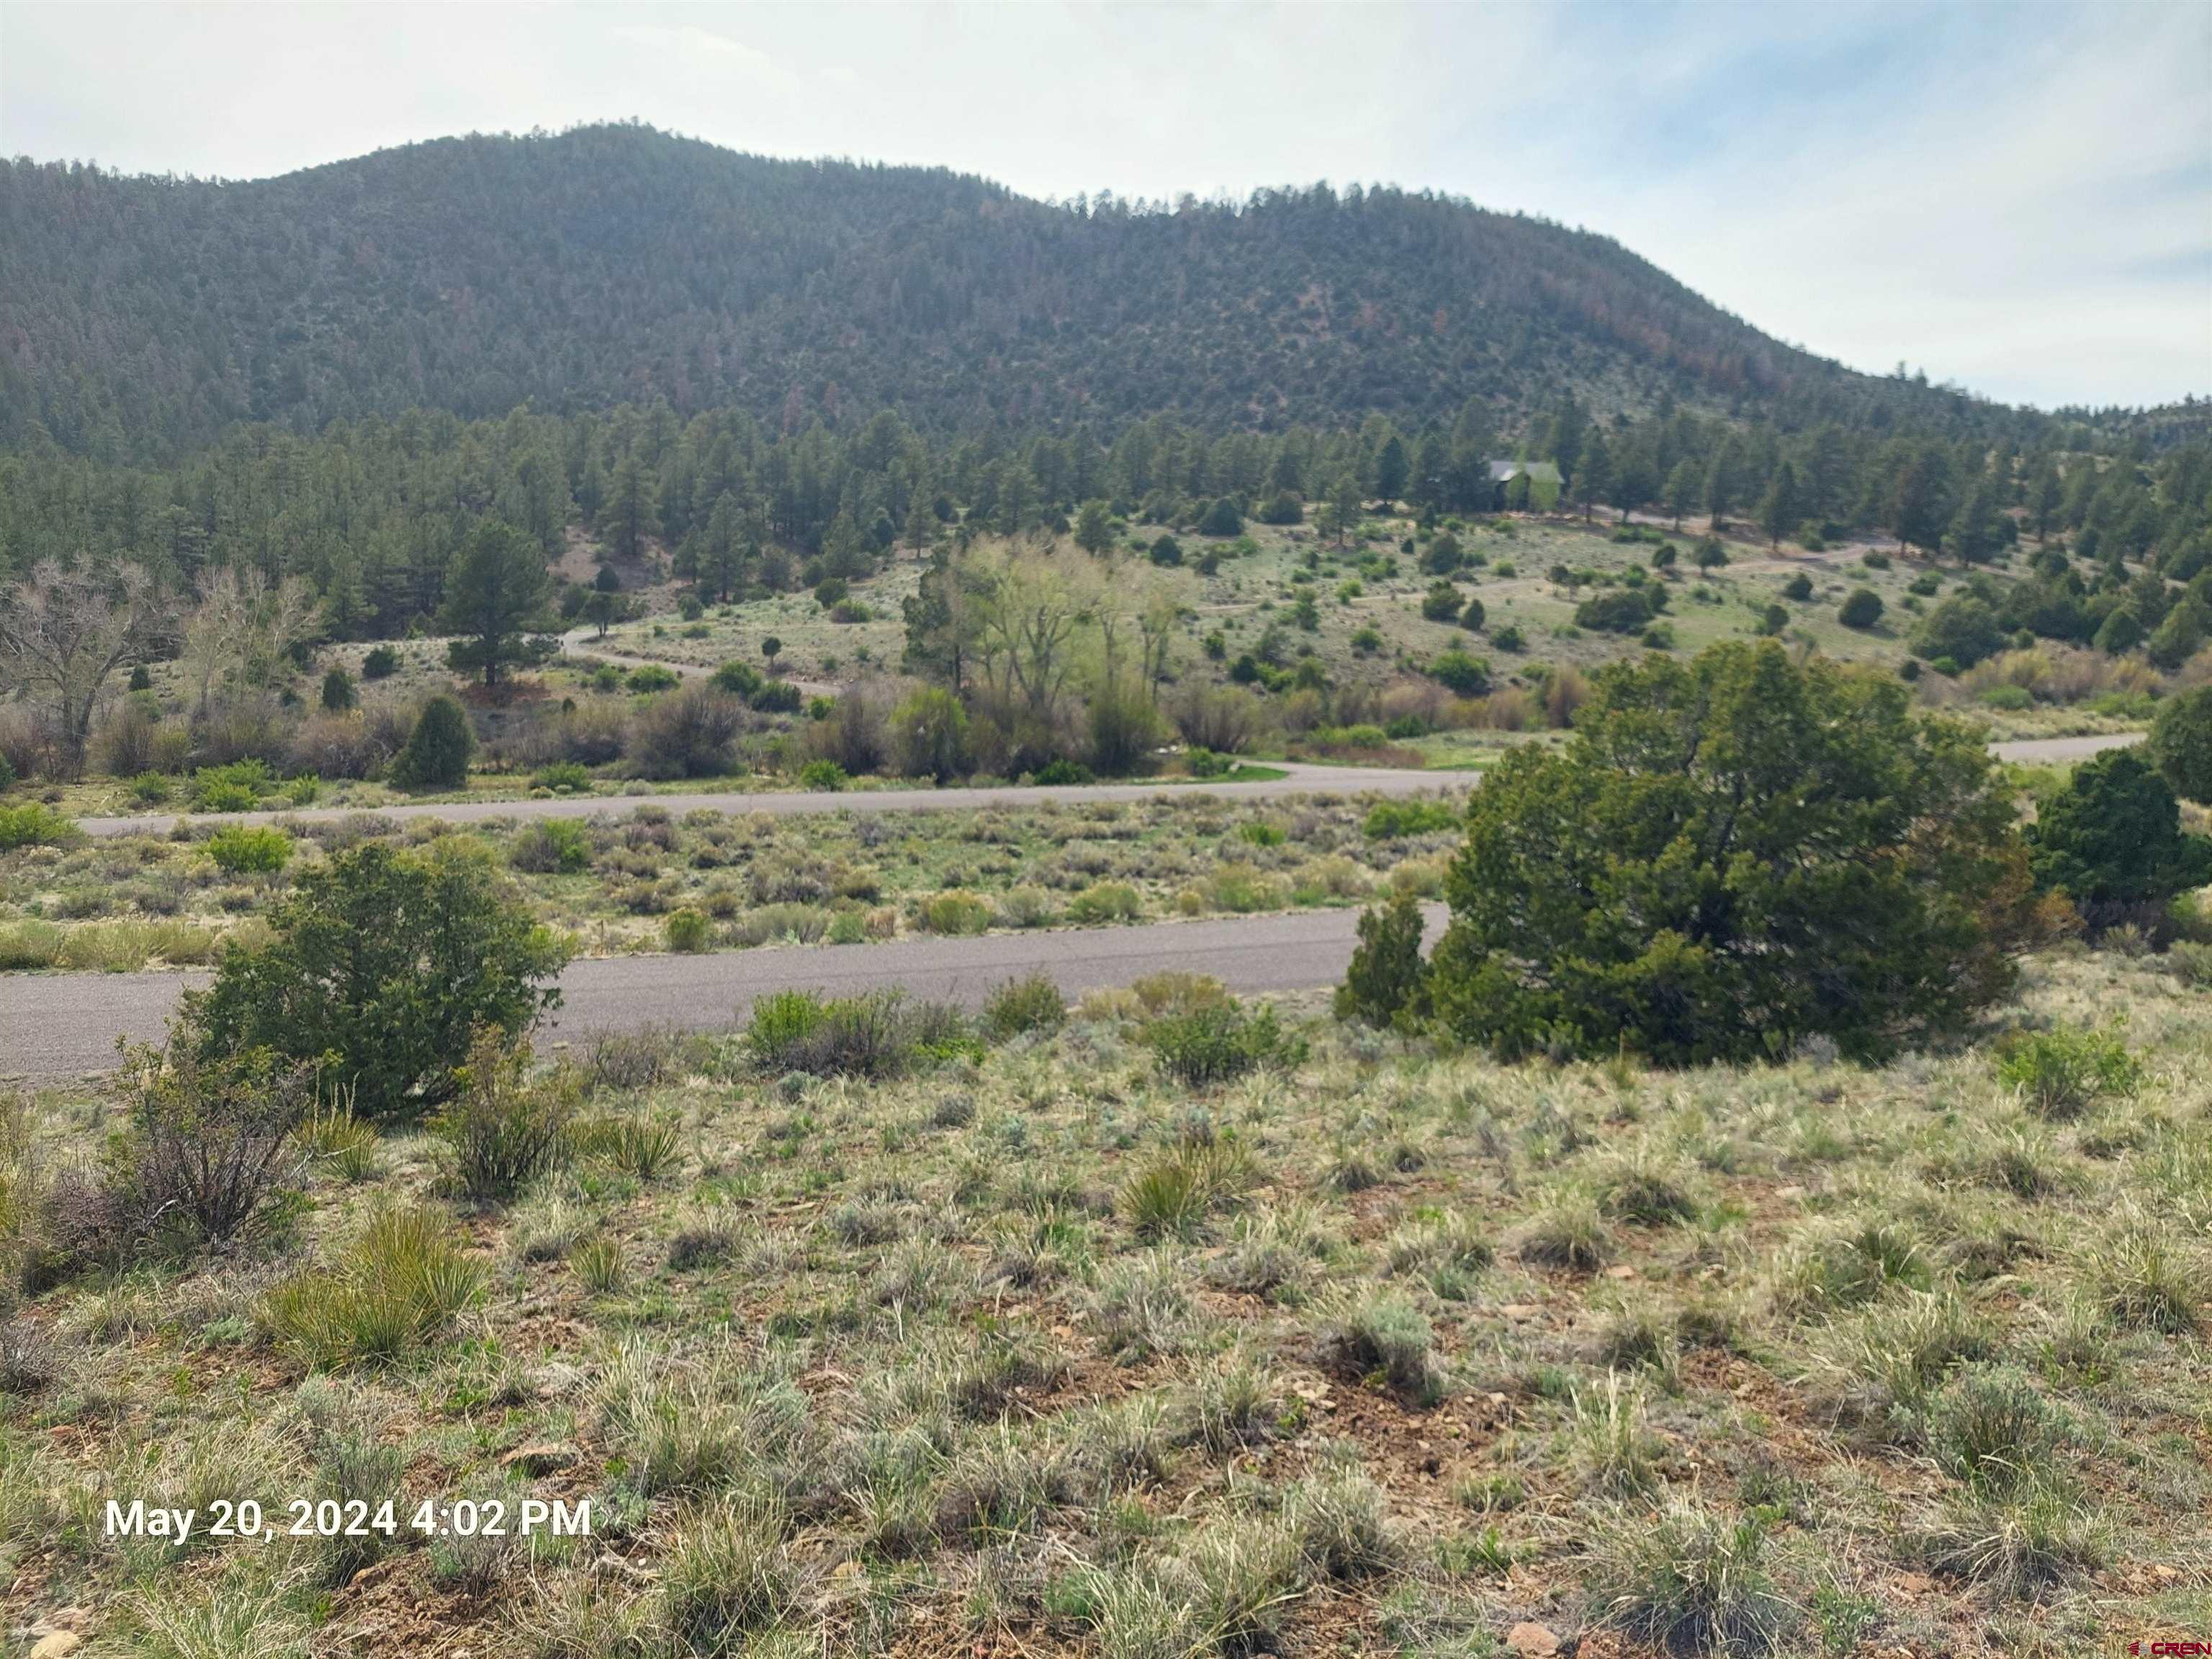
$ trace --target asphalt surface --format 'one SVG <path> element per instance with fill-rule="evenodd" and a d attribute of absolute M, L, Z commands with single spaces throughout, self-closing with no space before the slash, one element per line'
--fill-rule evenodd
<path fill-rule="evenodd" d="M 737 1024 L 756 996 L 789 987 L 819 988 L 836 995 L 902 986 L 915 996 L 976 1006 L 991 988 L 1010 977 L 1043 970 L 1073 995 L 1169 969 L 1211 975 L 1240 994 L 1324 987 L 1340 980 L 1353 945 L 1356 911 L 1332 910 L 1112 928 L 690 956 L 641 956 L 578 960 L 561 977 L 564 1004 L 553 1025 L 554 1037 L 655 1024 L 716 1030 Z M 1211 786 L 1109 785 L 1066 788 L 1008 787 L 960 790 L 902 789 L 847 794 L 730 793 L 432 805 L 382 809 L 378 817 L 468 822 L 531 817 L 585 817 L 651 804 L 677 813 L 702 807 L 735 812 L 912 811 L 1209 794 L 1238 799 L 1365 791 L 1399 795 L 1472 787 L 1479 774 L 1291 765 L 1285 779 Z M 118 1035 L 142 1041 L 158 1037 L 179 993 L 207 978 L 198 973 L 0 975 L 0 1078 L 50 1083 L 94 1073 L 112 1063 Z M 1993 745 L 2000 757 L 2028 763 L 2073 760 L 2137 740 L 2137 733 L 2020 741 Z M 167 816 L 80 820 L 94 835 L 166 831 L 176 820 Z M 355 816 L 353 810 L 225 815 L 223 822 L 331 822 Z"/>
<path fill-rule="evenodd" d="M 392 805 L 375 808 L 327 808 L 183 816 L 164 813 L 80 818 L 79 828 L 94 836 L 168 833 L 176 824 L 329 823 L 366 815 L 396 821 L 432 819 L 457 823 L 620 816 L 647 805 L 677 814 L 697 810 L 792 816 L 823 812 L 906 812 L 1147 799 L 1204 794 L 1234 799 L 1266 799 L 1323 793 L 1408 795 L 1472 787 L 1479 773 L 1270 763 L 1288 775 L 1281 779 L 1217 784 L 1140 782 L 1073 787 L 1001 786 L 969 788 L 898 788 L 833 793 L 785 791 L 696 792 L 622 796 L 592 795 Z M 1991 745 L 1993 753 L 2006 760 L 2048 763 L 2077 759 L 2140 740 L 2140 732 L 2015 741 Z"/>
<path fill-rule="evenodd" d="M 1071 997 L 1166 969 L 1213 975 L 1236 993 L 1280 992 L 1326 986 L 1341 980 L 1356 940 L 1357 910 L 1336 909 L 1264 916 L 950 939 L 920 938 L 854 946 L 774 949 L 691 956 L 642 956 L 576 960 L 560 976 L 563 1003 L 540 1035 L 543 1042 L 579 1039 L 598 1030 L 665 1027 L 726 1030 L 740 1023 L 755 998 L 786 988 L 818 988 L 837 997 L 899 987 L 915 997 L 978 1007 L 989 991 L 1012 976 L 1048 973 Z M 93 1074 L 112 1065 L 118 1034 L 137 1041 L 158 1039 L 180 993 L 208 981 L 204 972 L 15 975 L 0 980 L 0 1077 L 49 1085 Z M 1443 909 L 1431 906 L 1431 933 L 1441 930 Z"/>
<path fill-rule="evenodd" d="M 167 832 L 178 823 L 330 823 L 365 815 L 397 821 L 426 818 L 459 823 L 626 814 L 647 805 L 677 814 L 703 808 L 734 814 L 757 812 L 790 816 L 830 812 L 912 812 L 1212 795 L 1226 799 L 1252 799 L 1328 793 L 1417 793 L 1471 787 L 1478 775 L 1464 771 L 1420 771 L 1274 763 L 1285 778 L 1241 782 L 1170 784 L 1143 782 L 1068 787 L 1006 786 L 962 788 L 895 788 L 839 792 L 699 792 L 621 796 L 583 796 L 396 805 L 374 808 L 326 808 L 179 817 L 173 813 L 80 818 L 78 826 L 94 836 Z"/>

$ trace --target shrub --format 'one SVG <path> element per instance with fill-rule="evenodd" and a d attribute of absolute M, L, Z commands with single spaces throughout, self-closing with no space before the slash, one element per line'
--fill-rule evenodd
<path fill-rule="evenodd" d="M 301 876 L 297 888 L 270 911 L 267 942 L 226 948 L 211 987 L 186 997 L 187 1015 L 201 1027 L 203 1052 L 212 1054 L 261 1047 L 307 1064 L 330 1063 L 373 1118 L 444 1100 L 483 1024 L 516 1036 L 558 1000 L 558 991 L 540 988 L 565 963 L 566 952 L 496 878 L 486 858 L 469 848 L 441 846 L 417 856 L 374 842 L 340 853 Z"/>
<path fill-rule="evenodd" d="M 2094 923 L 2100 909 L 2161 902 L 2212 878 L 2212 838 L 2185 835 L 2180 826 L 2179 803 L 2166 781 L 2132 750 L 2112 750 L 2077 767 L 2063 789 L 2040 805 L 2031 836 L 2037 884 L 2066 892 Z"/>
<path fill-rule="evenodd" d="M 580 821 L 570 819 L 539 819 L 527 824 L 515 835 L 507 849 L 507 860 L 514 868 L 532 873 L 576 873 L 589 868 L 593 854 L 589 828 Z"/>
<path fill-rule="evenodd" d="M 1960 593 L 1940 605 L 1924 618 L 1911 636 L 1914 651 L 1935 665 L 1946 659 L 1955 665 L 1954 672 L 1969 667 L 2005 648 L 2009 637 L 1987 603 L 1972 593 Z"/>
<path fill-rule="evenodd" d="M 2047 1460 L 2063 1436 L 2062 1420 L 2027 1377 L 2018 1370 L 2008 1368 L 1971 1368 L 1950 1382 L 1936 1397 L 1929 1409 L 1925 1438 L 1938 1462 L 1954 1477 L 1986 1490 L 2010 1490 L 2028 1483 L 2047 1467 Z"/>
<path fill-rule="evenodd" d="M 1062 787 L 1088 786 L 1096 781 L 1090 767 L 1067 758 L 1056 757 L 1048 761 L 1035 772 L 1032 781 L 1037 786 Z"/>
<path fill-rule="evenodd" d="M 807 762 L 801 768 L 797 777 L 801 787 L 809 791 L 834 793 L 841 790 L 849 780 L 845 769 L 834 759 L 819 758 Z"/>
<path fill-rule="evenodd" d="M 1803 1036 L 1824 1033 L 1855 1056 L 1882 1054 L 1903 1034 L 1954 1030 L 2011 984 L 2010 946 L 2026 925 L 2025 864 L 2008 799 L 1978 740 L 1961 728 L 1915 719 L 1904 688 L 1816 660 L 1801 668 L 1771 644 L 1717 646 L 1687 664 L 1656 658 L 1603 670 L 1564 750 L 1512 750 L 1469 797 L 1468 840 L 1445 882 L 1455 919 L 1431 960 L 1430 988 L 1437 1018 L 1455 1035 L 1509 1054 L 1633 1046 L 1658 1064 L 1680 1065 L 1787 1054 Z"/>
<path fill-rule="evenodd" d="M 1412 893 L 1401 891 L 1385 905 L 1364 911 L 1357 925 L 1358 939 L 1344 982 L 1334 993 L 1334 1007 L 1337 1018 L 1388 1029 L 1401 1020 L 1416 1021 L 1425 1013 L 1425 966 L 1421 955 L 1423 921 L 1418 899 Z"/>
<path fill-rule="evenodd" d="M 342 667 L 334 665 L 328 670 L 322 683 L 320 696 L 321 707 L 326 713 L 341 714 L 353 710 L 357 702 L 357 694 L 352 677 Z"/>
<path fill-rule="evenodd" d="M 1801 603 L 1810 599 L 1814 594 L 1814 586 L 1808 575 L 1801 572 L 1792 575 L 1781 590 L 1783 597 L 1793 602 Z"/>
<path fill-rule="evenodd" d="M 979 895 L 960 890 L 950 890 L 920 901 L 916 917 L 925 931 L 944 936 L 960 937 L 980 934 L 989 927 L 994 913 L 988 901 Z"/>
<path fill-rule="evenodd" d="M 2063 1029 L 2027 1036 L 2006 1045 L 1998 1068 L 1999 1081 L 2019 1094 L 2032 1110 L 2045 1117 L 2061 1119 L 2075 1117 L 2101 1097 L 2133 1095 L 2142 1080 L 2142 1067 L 2116 1037 L 2094 1030 Z"/>
<path fill-rule="evenodd" d="M 1457 588 L 1448 581 L 1438 581 L 1428 589 L 1422 600 L 1421 613 L 1425 619 L 1434 622 L 1451 622 L 1457 617 L 1463 602 Z"/>
<path fill-rule="evenodd" d="M 1166 567 L 1179 566 L 1182 562 L 1182 553 L 1179 544 L 1171 534 L 1164 533 L 1151 544 L 1148 553 L 1151 562 L 1157 566 Z"/>
<path fill-rule="evenodd" d="M 191 810 L 204 812 L 234 812 L 256 810 L 263 796 L 274 791 L 276 782 L 264 762 L 255 757 L 222 765 L 200 768 L 192 775 Z"/>
<path fill-rule="evenodd" d="M 562 760 L 551 763 L 539 769 L 532 778 L 532 787 L 556 793 L 571 793 L 588 791 L 592 783 L 591 773 L 586 766 L 574 761 Z"/>
<path fill-rule="evenodd" d="M 329 1369 L 397 1363 L 437 1338 L 481 1292 L 484 1270 L 457 1246 L 440 1216 L 422 1209 L 386 1211 L 371 1221 L 362 1237 L 337 1267 L 307 1273 L 273 1290 L 264 1306 L 263 1318 L 274 1337 L 316 1366 Z"/>
<path fill-rule="evenodd" d="M 670 668 L 656 664 L 647 664 L 630 669 L 625 678 L 626 687 L 631 693 L 648 695 L 672 690 L 681 683 L 681 677 Z"/>
<path fill-rule="evenodd" d="M 465 711 L 454 698 L 440 695 L 425 704 L 391 769 L 391 781 L 398 787 L 412 790 L 455 789 L 465 786 L 469 763 L 475 747 L 475 738 Z"/>
<path fill-rule="evenodd" d="M 511 1042 L 495 1027 L 479 1028 L 465 1064 L 454 1070 L 455 1094 L 436 1118 L 434 1127 L 452 1154 L 459 1190 L 475 1203 L 504 1202 L 538 1177 L 566 1164 L 571 1152 L 569 1131 L 580 1096 L 575 1079 L 566 1073 L 539 1079 L 530 1076 L 531 1053 L 527 1042 Z"/>
<path fill-rule="evenodd" d="M 957 697 L 947 690 L 932 687 L 919 690 L 898 705 L 889 718 L 893 753 L 902 775 L 912 777 L 928 777 L 942 786 L 973 770 L 974 758 L 968 714 Z"/>
<path fill-rule="evenodd" d="M 378 645 L 365 653 L 361 671 L 364 680 L 374 682 L 388 678 L 396 673 L 400 665 L 398 652 L 389 645 Z"/>
<path fill-rule="evenodd" d="M 1661 591 L 1649 584 L 1638 587 L 1626 587 L 1593 595 L 1578 605 L 1572 617 L 1576 626 L 1599 631 L 1627 634 L 1638 634 L 1656 618 Z"/>
<path fill-rule="evenodd" d="M 743 707 L 734 698 L 707 684 L 696 684 L 654 699 L 639 710 L 631 725 L 629 750 L 641 776 L 667 779 L 716 775 L 730 770 L 732 745 L 744 727 Z M 797 708 L 796 688 L 793 688 L 792 708 Z"/>
<path fill-rule="evenodd" d="M 2169 696 L 2159 709 L 2147 747 L 2151 761 L 2179 797 L 2212 806 L 2212 685 L 2204 685 Z"/>
<path fill-rule="evenodd" d="M 1880 622 L 1885 609 L 1881 598 L 1870 589 L 1861 587 L 1852 591 L 1841 604 L 1837 616 L 1843 626 L 1862 630 L 1871 629 Z"/>
<path fill-rule="evenodd" d="M 1458 695 L 1468 696 L 1486 695 L 1490 689 L 1491 682 L 1487 663 L 1455 647 L 1441 653 L 1429 664 L 1429 676 Z"/>
<path fill-rule="evenodd" d="M 794 990 L 775 994 L 755 1003 L 745 1036 L 756 1066 L 765 1073 L 886 1077 L 904 1070 L 912 1060 L 913 1044 L 896 994 L 877 994 L 847 1000 L 827 1001 L 817 994 Z"/>
<path fill-rule="evenodd" d="M 218 830 L 205 844 L 207 853 L 218 867 L 229 874 L 271 873 L 282 870 L 290 860 L 295 846 L 291 836 L 276 828 L 239 825 Z"/>
<path fill-rule="evenodd" d="M 1304 1042 L 1284 1033 L 1273 1006 L 1263 1006 L 1256 1015 L 1231 1000 L 1154 1018 L 1143 1035 L 1163 1069 L 1188 1086 L 1205 1089 L 1242 1077 L 1265 1065 L 1295 1066 L 1304 1057 Z"/>
<path fill-rule="evenodd" d="M 71 845 L 80 838 L 80 832 L 70 820 L 40 803 L 29 802 L 15 806 L 0 806 L 0 852 L 29 847 L 58 847 Z"/>
<path fill-rule="evenodd" d="M 670 913 L 663 925 L 668 950 L 676 953 L 699 953 L 708 949 L 710 942 L 710 926 L 708 917 L 700 911 L 686 907 Z"/>
<path fill-rule="evenodd" d="M 264 1049 L 205 1061 L 194 1052 L 188 1028 L 164 1050 L 143 1046 L 126 1051 L 118 1077 L 126 1127 L 107 1154 L 108 1212 L 126 1225 L 131 1237 L 115 1243 L 161 1242 L 172 1247 L 221 1244 L 251 1231 L 264 1220 L 273 1201 L 299 1173 L 291 1134 L 306 1117 L 313 1093 L 307 1068 L 282 1060 Z"/>
<path fill-rule="evenodd" d="M 711 676 L 710 682 L 717 690 L 740 698 L 748 697 L 761 688 L 764 682 L 762 675 L 748 663 L 741 659 L 733 659 L 722 663 Z"/>
<path fill-rule="evenodd" d="M 1004 1042 L 1018 1036 L 1057 1030 L 1065 1021 L 1066 1011 L 1064 997 L 1057 983 L 1043 973 L 1036 973 L 1019 979 L 1009 980 L 994 989 L 987 998 L 982 1012 L 983 1029 L 994 1040 Z"/>
<path fill-rule="evenodd" d="M 1091 926 L 1132 921 L 1141 913 L 1141 899 L 1135 887 L 1127 884 L 1110 881 L 1094 884 L 1075 895 L 1066 905 L 1066 919 L 1079 925 Z"/>
<path fill-rule="evenodd" d="M 1398 839 L 1449 830 L 1459 824 L 1462 811 L 1449 801 L 1419 799 L 1381 802 L 1370 810 L 1362 826 L 1366 838 L 1376 840 Z"/>
<path fill-rule="evenodd" d="M 787 682 L 772 679 L 765 681 L 746 698 L 748 705 L 757 712 L 788 714 L 797 712 L 802 705 L 802 695 L 797 686 Z"/>

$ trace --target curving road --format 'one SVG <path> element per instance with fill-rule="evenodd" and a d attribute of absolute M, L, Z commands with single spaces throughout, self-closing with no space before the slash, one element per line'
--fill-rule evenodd
<path fill-rule="evenodd" d="M 1233 799 L 1264 799 L 1328 793 L 1407 795 L 1474 787 L 1479 773 L 1270 763 L 1288 775 L 1281 779 L 1217 784 L 1139 782 L 1073 787 L 1002 786 L 968 788 L 896 788 L 831 793 L 782 791 L 705 791 L 627 796 L 583 796 L 191 815 L 161 813 L 80 818 L 79 827 L 93 836 L 167 833 L 178 823 L 329 823 L 365 815 L 399 821 L 433 819 L 458 823 L 618 815 L 650 805 L 676 814 L 697 810 L 792 816 L 823 812 L 910 812 L 1139 800 L 1208 795 Z M 2141 740 L 2141 732 L 2010 741 L 1990 746 L 2002 759 L 2033 763 L 2072 761 Z"/>
<path fill-rule="evenodd" d="M 1071 996 L 1167 969 L 1213 975 L 1237 993 L 1282 992 L 1329 985 L 1342 978 L 1355 942 L 1356 909 L 1334 909 L 1276 915 L 951 939 L 914 938 L 877 945 L 583 959 L 569 964 L 559 981 L 564 1000 L 544 1036 L 556 1042 L 599 1030 L 661 1026 L 726 1030 L 741 1022 L 755 998 L 788 988 L 821 988 L 836 996 L 900 987 L 919 998 L 978 1006 L 990 990 L 1011 977 L 1046 972 Z M 0 1079 L 48 1085 L 88 1076 L 112 1064 L 118 1034 L 137 1040 L 157 1039 L 182 990 L 207 982 L 205 972 L 179 973 L 19 975 L 0 977 Z M 1443 907 L 1431 906 L 1431 933 L 1441 930 Z"/>
<path fill-rule="evenodd" d="M 917 996 L 975 1006 L 999 981 L 1036 970 L 1048 973 L 1072 995 L 1169 969 L 1212 975 L 1240 994 L 1310 988 L 1340 981 L 1353 945 L 1356 912 L 1347 909 L 962 939 L 908 939 L 878 945 L 687 956 L 641 956 L 579 960 L 564 971 L 557 1035 L 665 1024 L 706 1030 L 734 1024 L 757 995 L 792 986 L 820 987 L 837 994 L 902 986 Z M 1210 794 L 1237 799 L 1364 790 L 1397 795 L 1473 787 L 1476 774 L 1290 765 L 1285 779 L 1213 786 L 1109 785 L 1068 788 L 1007 787 L 962 790 L 903 789 L 845 794 L 732 793 L 396 806 L 380 816 L 475 822 L 507 818 L 587 817 L 652 804 L 678 812 L 700 808 L 787 814 L 949 810 Z M 142 1040 L 158 1036 L 179 994 L 204 973 L 0 975 L 0 1079 L 49 1083 L 93 1073 L 112 1062 L 118 1034 Z M 2030 740 L 1993 745 L 2002 758 L 2033 762 L 2070 761 L 2137 740 L 2135 733 Z M 172 817 L 82 820 L 94 835 L 167 830 Z M 223 821 L 330 822 L 356 815 L 349 810 L 231 815 Z"/>
<path fill-rule="evenodd" d="M 399 821 L 426 818 L 459 823 L 623 814 L 649 805 L 678 814 L 698 809 L 790 816 L 830 812 L 912 812 L 1210 796 L 1237 799 L 1362 791 L 1401 795 L 1471 786 L 1476 775 L 1467 771 L 1429 771 L 1268 763 L 1288 774 L 1285 778 L 1241 782 L 1165 784 L 1155 781 L 1064 787 L 1005 785 L 978 787 L 867 789 L 834 793 L 788 791 L 691 792 L 624 796 L 586 796 L 193 815 L 183 818 L 170 813 L 80 818 L 78 826 L 94 836 L 167 832 L 177 823 L 304 824 L 336 822 L 365 815 Z"/>

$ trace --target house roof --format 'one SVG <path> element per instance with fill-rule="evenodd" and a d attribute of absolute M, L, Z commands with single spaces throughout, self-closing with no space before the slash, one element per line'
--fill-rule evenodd
<path fill-rule="evenodd" d="M 1534 482 L 1557 483 L 1561 481 L 1561 475 L 1555 463 L 1549 461 L 1525 461 L 1512 459 L 1492 460 L 1489 464 L 1489 476 L 1492 483 L 1505 483 L 1520 475 L 1525 474 Z"/>

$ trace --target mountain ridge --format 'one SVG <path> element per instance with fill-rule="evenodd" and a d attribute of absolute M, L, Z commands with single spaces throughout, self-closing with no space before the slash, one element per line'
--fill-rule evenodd
<path fill-rule="evenodd" d="M 257 181 L 210 182 L 17 160 L 0 177 L 0 444 L 20 448 L 44 433 L 67 450 L 112 459 L 188 453 L 241 420 L 314 430 L 333 420 L 429 407 L 485 416 L 528 403 L 558 410 L 665 398 L 681 413 L 735 404 L 787 427 L 888 406 L 933 429 L 1094 422 L 1164 412 L 1220 428 L 1352 423 L 1376 412 L 1419 426 L 1476 398 L 1510 422 L 1571 391 L 1602 413 L 1681 404 L 1719 412 L 1948 426 L 2037 417 L 1945 388 L 1860 374 L 1765 335 L 1607 237 L 1426 192 L 1311 185 L 1209 203 L 1042 202 L 951 169 L 756 156 L 626 123 L 544 134 L 437 138 Z"/>

